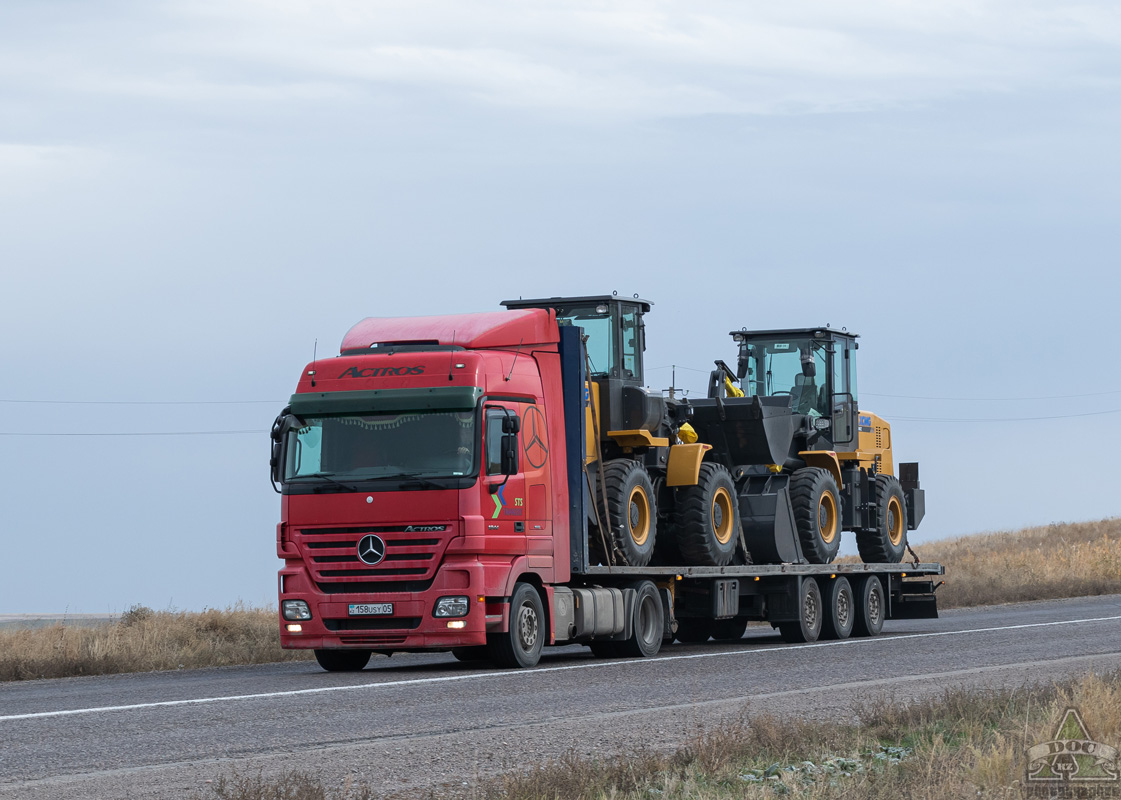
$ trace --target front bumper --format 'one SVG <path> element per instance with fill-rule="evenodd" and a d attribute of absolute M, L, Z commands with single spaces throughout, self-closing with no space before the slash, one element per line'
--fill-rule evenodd
<path fill-rule="evenodd" d="M 354 594 L 323 594 L 316 589 L 303 565 L 298 562 L 280 571 L 280 606 L 286 600 L 304 600 L 312 611 L 312 619 L 299 622 L 280 619 L 281 646 L 286 649 L 367 648 L 377 650 L 444 649 L 485 644 L 487 623 L 483 567 L 477 561 L 467 562 L 447 562 L 439 568 L 430 587 L 422 592 L 385 592 Z M 467 616 L 452 619 L 434 617 L 434 610 L 439 597 L 465 594 L 469 599 Z M 348 610 L 351 603 L 393 603 L 393 614 L 384 616 L 350 616 Z M 287 627 L 297 623 L 301 628 L 300 633 L 290 633 Z M 449 628 L 448 622 L 463 623 L 463 628 Z"/>

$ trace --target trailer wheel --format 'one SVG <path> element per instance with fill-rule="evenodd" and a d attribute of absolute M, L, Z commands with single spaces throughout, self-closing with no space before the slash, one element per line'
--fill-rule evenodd
<path fill-rule="evenodd" d="M 645 566 L 649 564 L 653 555 L 656 536 L 656 517 L 657 511 L 652 482 L 645 468 L 640 462 L 627 459 L 617 459 L 604 465 L 604 480 L 613 538 L 617 547 L 622 553 L 626 566 Z"/>
<path fill-rule="evenodd" d="M 838 553 L 841 537 L 841 522 L 839 492 L 836 482 L 827 469 L 812 467 L 806 467 L 794 472 L 790 482 L 790 497 L 796 526 L 803 553 L 810 563 L 821 564 L 830 563 Z"/>
<path fill-rule="evenodd" d="M 687 617 L 683 618 L 678 617 L 678 628 L 675 634 L 676 639 L 684 643 L 706 643 L 712 635 L 712 620 L 704 618 Z"/>
<path fill-rule="evenodd" d="M 488 634 L 488 650 L 491 660 L 498 666 L 510 668 L 528 668 L 536 665 L 540 659 L 545 637 L 545 617 L 540 596 L 535 588 L 529 584 L 519 582 L 515 586 L 510 602 L 510 619 L 508 632 Z"/>
<path fill-rule="evenodd" d="M 732 562 L 737 546 L 737 528 L 739 524 L 739 511 L 734 482 L 728 470 L 720 464 L 704 463 L 700 468 L 698 484 L 678 489 L 678 523 L 675 527 L 679 548 L 686 563 L 707 566 L 724 566 Z"/>
<path fill-rule="evenodd" d="M 730 619 L 713 620 L 711 624 L 712 636 L 714 640 L 726 642 L 741 640 L 747 630 L 748 619 L 744 617 L 735 617 Z"/>
<path fill-rule="evenodd" d="M 323 669 L 329 672 L 353 672 L 363 670 L 368 663 L 372 653 L 368 650 L 349 650 L 317 649 L 314 652 L 316 660 Z"/>
<path fill-rule="evenodd" d="M 851 585 L 846 577 L 837 577 L 829 582 L 827 591 L 828 601 L 825 605 L 825 613 L 823 617 L 821 638 L 828 639 L 844 639 L 849 637 L 852 631 L 856 614 L 854 598 Z"/>
<path fill-rule="evenodd" d="M 899 563 L 905 554 L 907 545 L 906 538 L 906 502 L 900 482 L 892 475 L 877 475 L 874 482 L 876 527 L 857 532 L 857 547 L 862 560 L 866 563 Z"/>
<path fill-rule="evenodd" d="M 872 575 L 863 578 L 857 586 L 855 612 L 853 630 L 853 636 L 878 636 L 882 629 L 886 611 L 886 606 L 883 585 L 878 576 Z"/>
<path fill-rule="evenodd" d="M 799 620 L 792 622 L 783 622 L 778 625 L 783 640 L 789 643 L 810 643 L 818 640 L 822 626 L 823 606 L 821 592 L 816 580 L 809 577 L 804 577 L 801 582 L 799 597 Z"/>

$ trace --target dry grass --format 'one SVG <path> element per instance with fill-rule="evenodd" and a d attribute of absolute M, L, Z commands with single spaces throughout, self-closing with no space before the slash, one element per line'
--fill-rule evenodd
<path fill-rule="evenodd" d="M 1121 673 L 1115 673 L 1008 691 L 949 691 L 939 697 L 907 704 L 880 702 L 858 709 L 859 724 L 813 723 L 761 715 L 701 733 L 676 753 L 665 755 L 641 751 L 606 760 L 590 761 L 571 754 L 525 772 L 511 773 L 466 790 L 461 800 L 664 800 L 713 800 L 791 798 L 818 800 L 849 798 L 934 800 L 1020 797 L 1027 747 L 1050 740 L 1067 707 L 1078 708 L 1093 739 L 1115 747 L 1121 744 Z M 225 779 L 196 800 L 258 800 L 262 798 L 364 800 L 373 797 L 370 787 L 343 786 L 331 792 L 305 773 L 291 773 L 276 781 L 261 777 Z"/>
<path fill-rule="evenodd" d="M 142 606 L 134 606 L 116 622 L 93 627 L 81 627 L 58 624 L 48 628 L 0 630 L 0 680 L 18 680 L 261 663 L 308 659 L 311 651 L 285 651 L 279 647 L 278 618 L 276 609 L 255 609 L 237 605 L 223 610 L 212 609 L 201 612 L 154 611 Z"/>
<path fill-rule="evenodd" d="M 943 563 L 946 568 L 946 584 L 938 592 L 939 606 L 944 608 L 1117 593 L 1121 593 L 1121 517 L 1092 522 L 1059 524 L 1008 532 L 985 533 L 917 545 L 916 549 L 922 560 Z"/>

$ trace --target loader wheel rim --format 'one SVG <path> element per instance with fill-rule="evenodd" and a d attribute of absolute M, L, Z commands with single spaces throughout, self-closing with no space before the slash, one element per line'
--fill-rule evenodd
<path fill-rule="evenodd" d="M 838 533 L 838 520 L 836 500 L 831 492 L 827 491 L 822 493 L 819 503 L 817 517 L 819 533 L 823 543 L 832 544 Z"/>
<path fill-rule="evenodd" d="M 628 521 L 629 534 L 634 544 L 640 547 L 645 544 L 650 534 L 650 506 L 649 499 L 641 486 L 636 486 L 631 489 L 629 498 Z"/>
<path fill-rule="evenodd" d="M 715 491 L 711 511 L 711 521 L 715 537 L 720 544 L 725 545 L 731 541 L 733 535 L 735 522 L 733 513 L 731 496 L 726 488 L 720 487 Z"/>
<path fill-rule="evenodd" d="M 890 541 L 893 546 L 899 546 L 902 542 L 904 533 L 902 507 L 897 497 L 890 497 L 887 508 L 887 530 Z"/>

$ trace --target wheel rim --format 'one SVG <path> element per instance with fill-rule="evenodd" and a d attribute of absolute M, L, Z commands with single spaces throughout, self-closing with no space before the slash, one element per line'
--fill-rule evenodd
<path fill-rule="evenodd" d="M 650 534 L 650 508 L 649 499 L 641 486 L 635 486 L 630 493 L 629 502 L 628 525 L 630 537 L 636 545 L 641 546 L 645 544 Z"/>
<path fill-rule="evenodd" d="M 870 622 L 874 625 L 879 623 L 881 612 L 881 596 L 878 588 L 874 588 L 869 592 L 868 605 L 868 617 Z"/>
<path fill-rule="evenodd" d="M 734 519 L 731 496 L 727 489 L 721 487 L 715 492 L 711 510 L 711 520 L 715 537 L 720 544 L 727 544 L 731 541 L 734 529 Z"/>
<path fill-rule="evenodd" d="M 836 612 L 838 625 L 841 629 L 845 629 L 849 626 L 852 612 L 852 600 L 850 592 L 842 590 L 837 594 Z"/>
<path fill-rule="evenodd" d="M 897 497 L 890 497 L 887 509 L 887 521 L 888 535 L 892 545 L 897 546 L 901 544 L 903 537 L 903 517 L 901 505 Z"/>
<path fill-rule="evenodd" d="M 652 643 L 661 636 L 661 631 L 656 629 L 656 610 L 654 604 L 658 598 L 648 595 L 643 598 L 639 613 L 639 624 L 641 641 L 648 643 Z"/>
<path fill-rule="evenodd" d="M 821 496 L 819 503 L 817 517 L 819 531 L 822 541 L 831 545 L 837 535 L 838 529 L 838 521 L 836 500 L 831 492 L 825 491 Z"/>
<path fill-rule="evenodd" d="M 538 637 L 539 623 L 536 611 L 531 603 L 525 601 L 519 610 L 517 636 L 519 644 L 524 651 L 529 652 L 533 650 Z"/>
<path fill-rule="evenodd" d="M 803 621 L 807 629 L 812 630 L 816 629 L 818 622 L 818 604 L 814 593 L 807 591 L 803 602 Z"/>

